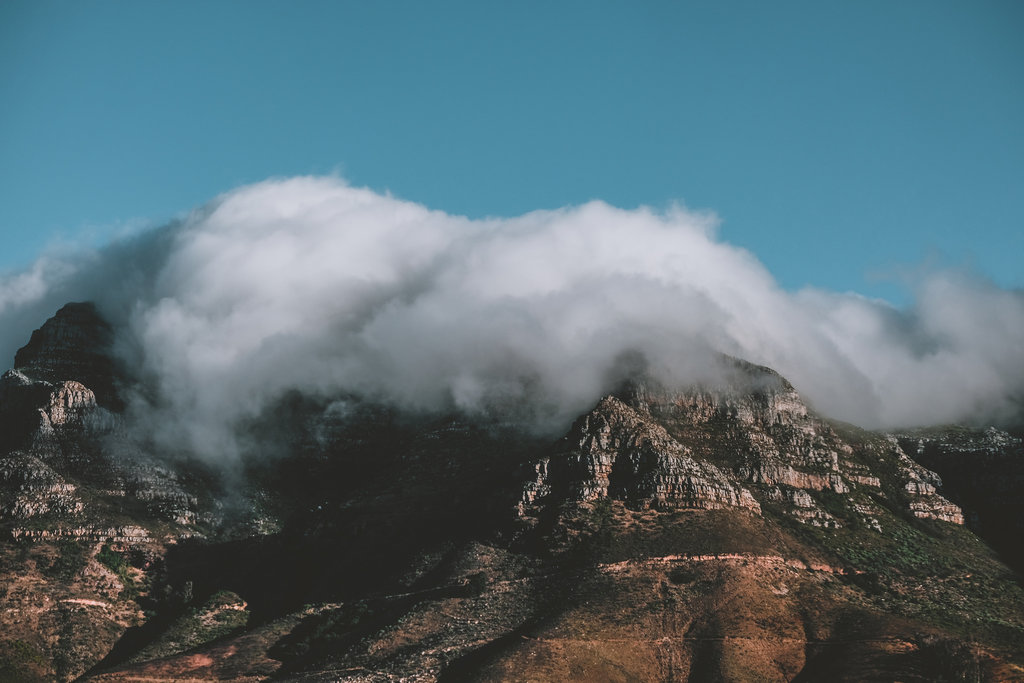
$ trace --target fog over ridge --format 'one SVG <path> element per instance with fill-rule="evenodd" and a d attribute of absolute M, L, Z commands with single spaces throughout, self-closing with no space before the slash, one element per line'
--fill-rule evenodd
<path fill-rule="evenodd" d="M 904 310 L 862 296 L 807 289 L 793 294 L 783 290 L 753 254 L 716 239 L 713 217 L 676 207 L 663 212 L 618 209 L 600 202 L 509 218 L 474 220 L 450 215 L 326 177 L 303 177 L 252 184 L 223 195 L 179 222 L 86 253 L 42 258 L 25 271 L 0 277 L 0 357 L 10 359 L 36 326 L 69 300 L 94 300 L 118 330 L 119 350 L 156 391 L 132 406 L 167 444 L 186 440 L 197 453 L 216 458 L 238 455 L 232 425 L 254 416 L 291 388 L 325 395 L 355 390 L 417 409 L 489 410 L 520 398 L 541 401 L 540 427 L 558 428 L 597 399 L 617 358 L 626 350 L 641 351 L 658 371 L 679 383 L 695 377 L 709 348 L 772 367 L 788 378 L 818 411 L 868 428 L 967 421 L 1006 421 L 1020 415 L 1024 390 L 1024 295 L 963 272 L 940 271 L 920 276 L 913 305 Z"/>

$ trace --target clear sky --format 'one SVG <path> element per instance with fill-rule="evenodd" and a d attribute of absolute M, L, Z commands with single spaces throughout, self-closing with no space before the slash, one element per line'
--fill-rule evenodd
<path fill-rule="evenodd" d="M 627 209 L 644 203 L 662 209 L 674 201 L 721 216 L 720 238 L 749 249 L 791 290 L 807 285 L 905 300 L 895 283 L 877 280 L 927 263 L 966 264 L 1005 287 L 1024 287 L 1024 3 L 1013 0 L 862 0 L 855 2 L 505 2 L 66 1 L 4 0 L 0 10 L 0 272 L 25 267 L 43 248 L 58 241 L 97 243 L 133 226 L 161 222 L 236 186 L 274 176 L 338 173 L 352 182 L 456 214 L 505 216 L 599 199 Z"/>

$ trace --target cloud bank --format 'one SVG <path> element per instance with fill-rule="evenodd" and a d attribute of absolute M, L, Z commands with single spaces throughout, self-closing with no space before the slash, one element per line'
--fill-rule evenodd
<path fill-rule="evenodd" d="M 1019 418 L 1024 400 L 1024 295 L 962 272 L 937 272 L 919 278 L 914 305 L 904 310 L 855 295 L 814 290 L 786 293 L 752 254 L 716 239 L 713 217 L 677 208 L 664 212 L 618 209 L 600 202 L 506 219 L 470 220 L 345 184 L 336 178 L 297 178 L 250 185 L 221 196 L 186 219 L 91 252 L 41 259 L 28 270 L 0 278 L 0 358 L 11 358 L 33 330 L 68 300 L 94 300 L 119 331 L 119 350 L 150 389 L 133 407 L 148 419 L 156 439 L 213 458 L 238 457 L 234 428 L 294 388 L 326 397 L 348 392 L 370 395 L 413 409 L 491 411 L 529 399 L 538 428 L 560 429 L 607 389 L 608 374 L 623 351 L 640 351 L 672 381 L 686 382 L 698 373 L 710 348 L 778 369 L 821 413 L 871 428 L 969 421 L 1006 421 Z"/>

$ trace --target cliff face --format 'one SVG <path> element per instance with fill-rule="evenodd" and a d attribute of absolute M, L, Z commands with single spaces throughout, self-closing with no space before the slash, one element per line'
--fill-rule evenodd
<path fill-rule="evenodd" d="M 355 395 L 324 398 L 289 395 L 252 426 L 252 440 L 274 439 L 280 458 L 248 460 L 232 472 L 213 472 L 178 455 L 155 452 L 121 414 L 117 388 L 127 381 L 110 355 L 112 332 L 89 304 L 71 304 L 37 330 L 0 383 L 0 650 L 0 679 L 39 680 L 118 680 L 378 680 L 1024 680 L 1024 594 L 1011 572 L 964 526 L 989 530 L 998 511 L 1020 519 L 1020 441 L 1004 433 L 952 430 L 886 435 L 828 422 L 813 413 L 790 384 L 770 369 L 723 357 L 704 385 L 674 388 L 638 371 L 549 444 L 514 425 L 483 422 L 460 415 L 410 415 Z"/>
<path fill-rule="evenodd" d="M 606 498 L 624 501 L 632 507 L 742 508 L 760 514 L 762 504 L 774 505 L 799 521 L 814 526 L 836 528 L 844 523 L 823 508 L 823 499 L 832 494 L 844 497 L 866 525 L 878 527 L 875 498 L 888 498 L 918 518 L 964 524 L 961 509 L 940 494 L 941 478 L 906 456 L 896 438 L 864 434 L 857 445 L 841 437 L 827 422 L 813 415 L 794 388 L 773 370 L 734 359 L 722 358 L 715 384 L 675 391 L 642 374 L 632 378 L 615 395 L 602 399 L 592 412 L 581 418 L 559 444 L 556 453 L 535 463 L 524 486 L 519 511 L 524 515 L 546 499 L 584 501 Z M 886 493 L 875 471 L 880 466 L 892 472 L 897 491 Z"/>
<path fill-rule="evenodd" d="M 760 506 L 748 491 L 737 485 L 713 465 L 695 460 L 690 451 L 675 440 L 658 424 L 614 397 L 606 397 L 588 414 L 579 419 L 559 444 L 556 454 L 537 463 L 534 467 L 537 476 L 524 487 L 523 503 L 533 503 L 540 497 L 559 493 L 573 501 L 590 501 L 602 498 L 622 500 L 639 507 L 680 507 L 706 509 L 733 507 L 760 512 Z"/>

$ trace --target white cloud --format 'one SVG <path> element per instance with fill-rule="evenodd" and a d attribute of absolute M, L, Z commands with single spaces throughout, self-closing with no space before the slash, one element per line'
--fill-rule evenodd
<path fill-rule="evenodd" d="M 159 437 L 212 457 L 233 457 L 232 424 L 252 417 L 291 387 L 325 394 L 362 391 L 415 408 L 491 409 L 526 395 L 538 401 L 541 426 L 560 428 L 606 389 L 607 373 L 623 350 L 639 350 L 676 381 L 687 381 L 709 347 L 776 368 L 826 414 L 871 427 L 1010 417 L 1024 394 L 1024 296 L 962 274 L 937 273 L 921 278 L 916 305 L 906 311 L 854 295 L 814 291 L 787 294 L 751 253 L 715 240 L 713 218 L 676 207 L 665 213 L 620 210 L 599 202 L 512 218 L 469 221 L 323 177 L 262 182 L 227 194 L 180 223 L 130 238 L 78 262 L 74 273 L 40 264 L 0 284 L 0 350 L 11 356 L 32 330 L 65 300 L 95 299 L 120 328 L 122 347 L 159 390 L 145 409 Z"/>

